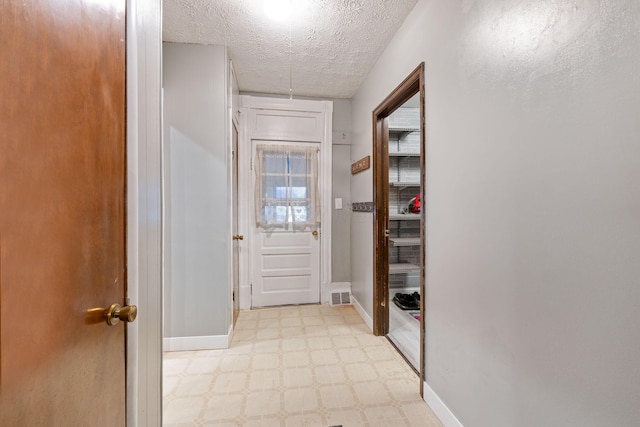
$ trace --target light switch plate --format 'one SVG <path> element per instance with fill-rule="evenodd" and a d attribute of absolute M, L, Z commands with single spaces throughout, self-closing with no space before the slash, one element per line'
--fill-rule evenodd
<path fill-rule="evenodd" d="M 335 198 L 335 209 L 342 209 L 342 198 Z"/>

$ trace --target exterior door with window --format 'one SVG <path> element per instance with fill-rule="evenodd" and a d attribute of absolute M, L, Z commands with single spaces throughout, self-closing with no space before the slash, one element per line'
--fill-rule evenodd
<path fill-rule="evenodd" d="M 253 141 L 253 182 L 254 206 L 252 266 L 253 270 L 252 297 L 252 307 L 314 303 L 320 302 L 320 205 L 318 191 L 318 158 L 319 144 L 309 143 L 295 143 L 279 144 L 262 141 Z"/>

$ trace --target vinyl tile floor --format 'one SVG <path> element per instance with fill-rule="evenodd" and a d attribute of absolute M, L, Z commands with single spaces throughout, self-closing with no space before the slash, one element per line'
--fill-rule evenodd
<path fill-rule="evenodd" d="M 442 425 L 419 394 L 419 378 L 385 338 L 373 336 L 356 311 L 350 306 L 333 307 L 324 305 L 293 306 L 244 311 L 240 313 L 230 348 L 222 350 L 168 352 L 164 354 L 163 388 L 164 392 L 163 424 L 168 427 L 207 426 L 314 427 L 399 426 L 434 427 Z"/>

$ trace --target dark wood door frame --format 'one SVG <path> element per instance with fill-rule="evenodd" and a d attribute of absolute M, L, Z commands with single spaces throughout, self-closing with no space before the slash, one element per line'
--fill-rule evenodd
<path fill-rule="evenodd" d="M 388 176 L 389 162 L 388 150 L 389 142 L 388 118 L 391 114 L 416 94 L 420 93 L 420 180 L 421 184 L 420 191 L 423 202 L 421 211 L 420 228 L 421 249 L 420 258 L 420 292 L 422 296 L 420 304 L 421 319 L 420 324 L 420 376 L 421 380 L 420 387 L 422 396 L 425 376 L 425 357 L 424 353 L 425 329 L 425 229 L 426 220 L 425 169 L 426 164 L 425 125 L 425 83 L 424 70 L 425 66 L 424 61 L 399 85 L 384 99 L 373 112 L 373 191 L 374 213 L 373 221 L 374 225 L 374 261 L 373 324 L 374 334 L 379 336 L 388 334 L 389 324 L 389 270 L 388 266 L 389 248 L 389 180 Z"/>

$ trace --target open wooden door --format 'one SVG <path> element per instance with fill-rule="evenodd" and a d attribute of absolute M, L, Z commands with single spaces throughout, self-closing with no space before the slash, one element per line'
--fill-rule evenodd
<path fill-rule="evenodd" d="M 82 0 L 28 0 L 1 2 L 0 13 L 0 219 L 0 426 L 66 425 L 71 426 L 125 426 L 125 323 L 107 325 L 105 311 L 112 303 L 125 304 L 126 276 L 125 47 L 125 0 L 86 1 Z"/>

